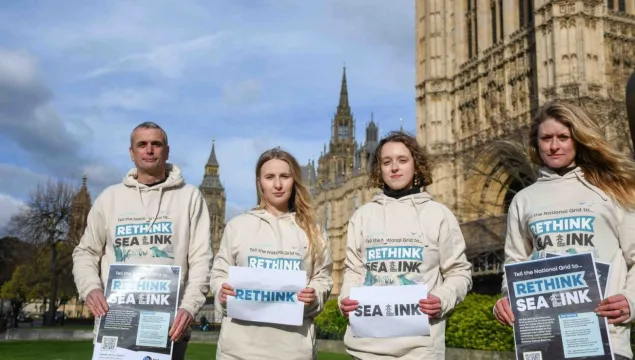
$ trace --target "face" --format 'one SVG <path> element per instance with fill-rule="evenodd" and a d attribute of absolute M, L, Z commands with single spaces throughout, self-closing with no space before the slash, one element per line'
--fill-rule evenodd
<path fill-rule="evenodd" d="M 260 170 L 260 175 L 258 179 L 265 200 L 271 205 L 277 209 L 283 209 L 287 212 L 288 203 L 293 191 L 294 183 L 289 164 L 283 160 L 273 159 L 264 163 Z"/>
<path fill-rule="evenodd" d="M 165 168 L 169 153 L 169 147 L 165 144 L 165 140 L 162 133 L 159 129 L 147 129 L 139 128 L 133 132 L 132 139 L 132 144 L 130 150 L 131 157 L 139 172 L 150 174 L 157 174 L 161 172 L 165 172 Z"/>
<path fill-rule="evenodd" d="M 399 142 L 389 142 L 384 144 L 381 150 L 380 161 L 382 178 L 385 184 L 390 188 L 394 190 L 400 190 L 412 187 L 414 176 L 414 160 L 411 153 L 403 143 Z"/>
<path fill-rule="evenodd" d="M 546 166 L 556 169 L 575 165 L 575 144 L 568 127 L 555 119 L 549 118 L 541 123 L 538 129 L 538 145 L 540 157 Z"/>

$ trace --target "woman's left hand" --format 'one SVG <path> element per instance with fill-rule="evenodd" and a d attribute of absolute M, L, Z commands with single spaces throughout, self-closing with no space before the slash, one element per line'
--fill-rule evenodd
<path fill-rule="evenodd" d="M 315 295 L 315 289 L 311 288 L 305 288 L 301 290 L 301 291 L 298 295 L 298 300 L 304 302 L 306 306 L 310 305 L 311 304 L 315 301 L 316 296 Z"/>
<path fill-rule="evenodd" d="M 431 318 L 433 318 L 440 314 L 441 310 L 441 302 L 439 298 L 433 295 L 428 295 L 428 299 L 421 299 L 419 302 L 419 306 L 421 311 L 426 314 Z"/>
<path fill-rule="evenodd" d="M 595 310 L 596 314 L 607 318 L 609 324 L 614 324 L 621 323 L 627 320 L 630 316 L 630 309 L 628 301 L 624 295 L 615 295 L 607 298 L 601 301 L 599 305 Z"/>

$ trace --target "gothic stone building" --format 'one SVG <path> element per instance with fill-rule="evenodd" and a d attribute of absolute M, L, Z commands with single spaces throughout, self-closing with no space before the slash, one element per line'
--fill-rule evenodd
<path fill-rule="evenodd" d="M 313 160 L 302 168 L 303 181 L 310 186 L 319 221 L 326 230 L 329 239 L 333 260 L 333 283 L 332 296 L 337 296 L 340 290 L 344 272 L 346 240 L 348 221 L 356 209 L 363 204 L 370 201 L 379 189 L 367 188 L 370 160 L 378 144 L 378 128 L 371 113 L 370 120 L 365 129 L 365 139 L 364 143 L 358 143 L 355 138 L 355 120 L 349 104 L 346 73 L 344 67 L 341 83 L 339 102 L 331 126 L 331 136 L 328 146 L 325 146 L 318 160 L 317 170 Z"/>
<path fill-rule="evenodd" d="M 220 180 L 219 173 L 219 165 L 215 151 L 215 142 L 213 141 L 211 152 L 205 167 L 205 173 L 201 184 L 199 188 L 202 193 L 208 207 L 210 217 L 213 254 L 217 254 L 220 244 L 225 224 L 225 217 L 226 197 L 224 188 Z"/>
<path fill-rule="evenodd" d="M 428 189 L 437 200 L 449 206 L 463 223 L 470 257 L 475 265 L 475 276 L 482 270 L 500 274 L 500 257 L 492 257 L 490 250 L 501 251 L 504 220 L 495 225 L 481 223 L 506 213 L 506 207 L 517 187 L 509 176 L 496 170 L 498 164 L 481 164 L 477 154 L 494 139 L 506 138 L 515 132 L 525 134 L 533 113 L 539 105 L 554 97 L 580 97 L 592 99 L 622 98 L 627 78 L 633 70 L 635 30 L 635 0 L 416 0 L 416 91 L 417 137 L 434 159 L 434 184 Z M 467 167 L 479 167 L 483 176 L 473 175 Z M 480 203 L 487 209 L 476 210 L 471 204 Z M 617 102 L 618 107 L 623 107 L 623 102 Z"/>

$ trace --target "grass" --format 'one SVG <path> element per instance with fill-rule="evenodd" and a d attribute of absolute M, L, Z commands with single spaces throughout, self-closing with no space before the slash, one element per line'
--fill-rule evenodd
<path fill-rule="evenodd" d="M 93 346 L 91 341 L 0 341 L 0 358 L 4 359 L 21 360 L 86 360 L 92 357 Z M 215 359 L 216 345 L 209 344 L 189 343 L 186 355 L 186 360 L 210 360 Z M 351 356 L 344 354 L 318 353 L 318 360 L 350 360 Z"/>

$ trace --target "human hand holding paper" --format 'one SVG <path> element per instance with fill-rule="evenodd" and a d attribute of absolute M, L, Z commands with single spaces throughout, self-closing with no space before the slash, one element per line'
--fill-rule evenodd
<path fill-rule="evenodd" d="M 236 296 L 236 294 L 233 287 L 227 283 L 223 283 L 221 289 L 221 291 L 219 297 L 221 304 L 226 304 L 227 300 L 227 296 Z"/>
<path fill-rule="evenodd" d="M 347 297 L 343 299 L 342 300 L 340 304 L 340 308 L 345 317 L 349 317 L 349 313 L 357 308 L 359 304 L 359 302 L 355 300 L 352 300 L 348 297 Z"/>
<path fill-rule="evenodd" d="M 298 300 L 304 302 L 306 307 L 310 305 L 315 301 L 316 297 L 315 293 L 315 289 L 311 288 L 303 288 L 299 294 L 298 292 Z"/>
<path fill-rule="evenodd" d="M 441 302 L 439 298 L 433 295 L 428 294 L 428 298 L 419 300 L 419 304 L 420 310 L 431 318 L 433 318 L 440 314 L 441 310 Z"/>
<path fill-rule="evenodd" d="M 172 341 L 176 341 L 182 336 L 185 331 L 190 325 L 193 320 L 193 316 L 185 309 L 179 309 L 176 316 L 171 328 L 168 334 Z"/>
<path fill-rule="evenodd" d="M 595 310 L 596 314 L 607 318 L 609 324 L 613 324 L 622 323 L 630 317 L 630 309 L 628 301 L 624 295 L 615 295 L 607 298 L 601 301 L 599 305 Z"/>
<path fill-rule="evenodd" d="M 109 308 L 108 304 L 105 297 L 102 289 L 94 289 L 88 294 L 86 299 L 86 303 L 95 317 L 105 316 Z"/>

